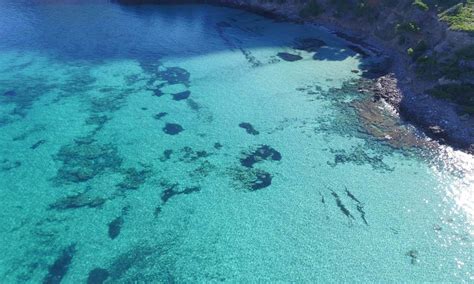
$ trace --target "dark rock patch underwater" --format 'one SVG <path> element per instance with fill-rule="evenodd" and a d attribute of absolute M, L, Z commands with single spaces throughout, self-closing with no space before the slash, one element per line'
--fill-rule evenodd
<path fill-rule="evenodd" d="M 94 208 L 102 206 L 106 201 L 106 199 L 99 197 L 95 197 L 91 195 L 87 192 L 79 193 L 80 194 L 65 197 L 58 200 L 49 206 L 49 209 L 59 210 L 63 210 L 83 208 Z"/>
<path fill-rule="evenodd" d="M 184 129 L 181 125 L 174 123 L 166 123 L 165 127 L 163 127 L 163 132 L 169 135 L 176 135 L 183 131 Z"/>
<path fill-rule="evenodd" d="M 7 91 L 2 95 L 8 97 L 13 97 L 17 95 L 15 91 L 11 90 L 9 91 Z"/>
<path fill-rule="evenodd" d="M 292 54 L 284 52 L 281 52 L 276 55 L 285 61 L 292 62 L 297 61 L 302 59 L 303 58 L 299 55 Z"/>
<path fill-rule="evenodd" d="M 103 283 L 109 278 L 110 274 L 106 269 L 100 268 L 96 268 L 92 270 L 89 273 L 87 280 L 87 284 L 101 284 Z"/>
<path fill-rule="evenodd" d="M 183 84 L 187 86 L 189 85 L 190 75 L 190 73 L 186 70 L 182 68 L 178 67 L 169 67 L 162 71 L 159 71 L 155 73 L 158 80 L 165 81 L 170 85 L 177 84 Z"/>
<path fill-rule="evenodd" d="M 267 145 L 262 145 L 255 150 L 255 151 L 248 153 L 244 153 L 244 157 L 240 159 L 240 161 L 241 165 L 248 168 L 252 168 L 256 163 L 266 160 L 276 161 L 280 161 L 282 157 L 280 153 L 278 151 L 271 147 Z"/>
<path fill-rule="evenodd" d="M 201 191 L 201 188 L 196 186 L 190 187 L 186 187 L 185 189 L 181 190 L 177 190 L 178 186 L 178 184 L 174 184 L 170 185 L 167 185 L 167 187 L 161 194 L 161 199 L 163 203 L 165 203 L 171 198 L 174 196 L 183 194 L 187 195 L 192 193 Z"/>
<path fill-rule="evenodd" d="M 46 140 L 42 139 L 43 140 L 40 140 L 31 146 L 30 149 L 34 149 L 33 150 L 37 148 L 43 144 L 46 143 Z"/>
<path fill-rule="evenodd" d="M 259 131 L 258 131 L 254 128 L 252 124 L 245 122 L 243 122 L 239 124 L 239 128 L 240 127 L 246 130 L 247 133 L 253 135 L 258 135 L 259 133 Z"/>
<path fill-rule="evenodd" d="M 117 147 L 111 144 L 101 144 L 90 138 L 86 138 L 84 139 L 76 139 L 73 143 L 63 146 L 55 157 L 56 160 L 62 162 L 62 164 L 57 173 L 55 180 L 59 183 L 71 183 L 84 182 L 93 178 L 98 175 L 102 174 L 109 170 L 113 171 L 117 171 L 120 167 L 122 163 L 122 159 L 118 154 Z"/>
<path fill-rule="evenodd" d="M 123 178 L 122 182 L 118 183 L 117 186 L 120 190 L 134 190 L 138 189 L 141 185 L 145 183 L 148 178 L 152 175 L 152 171 L 151 167 L 147 166 L 140 170 L 139 170 L 135 168 L 130 168 L 124 169 L 120 172 L 123 174 L 124 178 Z"/>
<path fill-rule="evenodd" d="M 293 48 L 297 50 L 303 50 L 309 52 L 315 52 L 320 48 L 327 45 L 326 44 L 325 42 L 319 39 L 313 38 L 302 38 L 296 40 Z"/>
<path fill-rule="evenodd" d="M 161 112 L 153 116 L 156 120 L 162 120 L 160 119 L 168 115 L 168 113 L 166 112 Z"/>
<path fill-rule="evenodd" d="M 13 161 L 8 159 L 4 159 L 0 161 L 0 171 L 8 171 L 19 167 L 22 165 L 21 161 Z"/>
<path fill-rule="evenodd" d="M 182 156 L 178 159 L 181 161 L 189 163 L 189 162 L 193 162 L 199 159 L 204 158 L 205 158 L 211 155 L 211 154 L 204 150 L 200 150 L 196 151 L 190 147 L 188 146 L 181 148 L 180 151 L 182 154 Z"/>
<path fill-rule="evenodd" d="M 374 170 L 390 172 L 394 170 L 394 169 L 386 164 L 383 160 L 383 155 L 374 155 L 372 156 L 366 153 L 362 147 L 353 147 L 350 151 L 342 150 L 331 150 L 331 152 L 335 154 L 334 162 L 328 162 L 328 165 L 335 167 L 340 164 L 351 163 L 357 165 L 363 165 L 367 164 L 371 166 Z"/>
<path fill-rule="evenodd" d="M 112 220 L 112 221 L 108 223 L 108 234 L 109 238 L 113 240 L 114 239 L 118 237 L 121 232 L 123 224 L 124 224 L 124 217 L 128 214 L 129 208 L 130 207 L 123 207 L 122 210 L 121 215 L 120 215 Z"/>
<path fill-rule="evenodd" d="M 257 190 L 265 188 L 271 185 L 272 179 L 272 178 L 271 174 L 262 170 L 257 170 L 255 173 L 255 180 L 251 181 L 249 185 L 250 185 L 251 190 Z"/>
<path fill-rule="evenodd" d="M 62 251 L 58 258 L 55 261 L 48 269 L 48 273 L 43 280 L 43 284 L 59 284 L 67 273 L 75 253 L 76 252 L 75 245 L 70 245 Z"/>
<path fill-rule="evenodd" d="M 119 216 L 113 220 L 108 224 L 108 235 L 112 240 L 116 238 L 120 234 L 122 226 L 124 222 L 124 220 L 123 216 Z"/>
<path fill-rule="evenodd" d="M 191 94 L 191 92 L 189 91 L 183 91 L 183 92 L 172 94 L 173 100 L 178 101 L 188 99 Z"/>
<path fill-rule="evenodd" d="M 230 169 L 229 172 L 230 175 L 235 182 L 247 190 L 251 191 L 255 191 L 263 189 L 270 186 L 272 184 L 273 176 L 269 173 L 261 169 L 247 168 L 237 167 L 239 168 Z"/>

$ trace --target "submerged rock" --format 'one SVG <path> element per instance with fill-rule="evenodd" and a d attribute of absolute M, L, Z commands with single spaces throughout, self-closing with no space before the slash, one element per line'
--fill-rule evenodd
<path fill-rule="evenodd" d="M 183 131 L 184 129 L 181 125 L 174 123 L 166 123 L 165 127 L 163 129 L 164 132 L 169 135 L 176 135 Z"/>
<path fill-rule="evenodd" d="M 245 167 L 252 168 L 254 164 L 265 160 L 280 161 L 282 157 L 280 153 L 278 151 L 267 145 L 262 145 L 253 152 L 245 154 L 244 153 L 244 157 L 240 159 L 240 161 L 241 165 Z"/>
<path fill-rule="evenodd" d="M 190 194 L 196 192 L 198 192 L 202 189 L 199 187 L 190 187 L 186 188 L 180 192 L 178 193 L 181 194 Z"/>
<path fill-rule="evenodd" d="M 184 194 L 187 195 L 192 193 L 201 191 L 201 188 L 197 186 L 191 187 L 186 187 L 185 189 L 181 190 L 177 190 L 178 186 L 178 184 L 174 184 L 168 185 L 165 184 L 166 188 L 161 194 L 161 200 L 165 203 L 172 197 L 178 195 Z"/>
<path fill-rule="evenodd" d="M 160 119 L 168 115 L 168 113 L 166 112 L 161 112 L 153 116 L 156 120 L 162 120 Z"/>
<path fill-rule="evenodd" d="M 334 167 L 340 164 L 351 163 L 357 165 L 364 165 L 369 164 L 374 170 L 385 171 L 389 172 L 395 170 L 388 166 L 383 160 L 383 155 L 375 155 L 371 156 L 365 152 L 361 146 L 350 149 L 350 152 L 345 150 L 331 150 L 332 153 L 335 153 L 334 162 L 328 162 L 328 165 Z"/>
<path fill-rule="evenodd" d="M 201 162 L 199 166 L 190 172 L 189 175 L 191 177 L 195 177 L 204 178 L 208 176 L 211 172 L 217 169 L 217 167 L 209 162 L 210 161 L 204 160 L 206 161 Z"/>
<path fill-rule="evenodd" d="M 106 282 L 115 283 L 131 283 L 154 282 L 152 281 L 137 281 L 137 278 L 132 278 L 138 274 L 130 275 L 129 271 L 138 272 L 143 271 L 145 268 L 155 264 L 155 262 L 150 263 L 150 259 L 159 259 L 160 254 L 164 254 L 161 249 L 161 247 L 149 247 L 137 246 L 139 247 L 134 247 L 128 251 L 113 258 L 110 265 L 107 269 L 110 279 Z M 155 265 L 152 269 L 156 269 L 160 272 Z"/>
<path fill-rule="evenodd" d="M 157 74 L 157 78 L 161 80 L 166 82 L 171 85 L 176 84 L 182 84 L 187 85 L 189 84 L 190 74 L 188 71 L 182 68 L 178 67 L 168 67 L 163 71 L 159 71 Z"/>
<path fill-rule="evenodd" d="M 239 168 L 230 169 L 230 173 L 233 179 L 239 187 L 243 187 L 245 189 L 250 191 L 254 191 L 262 189 L 270 186 L 273 178 L 271 174 L 265 171 L 260 169 L 249 168 L 245 168 L 237 167 Z"/>
<path fill-rule="evenodd" d="M 43 144 L 46 143 L 46 140 L 42 139 L 43 140 L 40 140 L 31 146 L 30 149 L 34 149 L 33 150 L 37 148 Z"/>
<path fill-rule="evenodd" d="M 327 45 L 326 44 L 325 42 L 319 39 L 313 38 L 303 38 L 301 39 L 297 39 L 293 48 L 299 50 L 303 50 L 309 52 L 315 52 L 320 48 Z"/>
<path fill-rule="evenodd" d="M 180 157 L 180 161 L 189 162 L 193 162 L 201 158 L 204 158 L 210 156 L 210 155 L 207 151 L 203 150 L 195 151 L 190 147 L 186 146 L 187 147 L 183 147 L 180 151 L 184 154 Z"/>
<path fill-rule="evenodd" d="M 188 98 L 189 98 L 189 97 L 191 93 L 190 91 L 183 91 L 183 92 L 172 94 L 173 100 L 177 101 L 184 100 Z"/>
<path fill-rule="evenodd" d="M 162 157 L 160 159 L 161 163 L 162 162 L 166 161 L 170 159 L 173 152 L 173 150 L 171 149 L 166 149 L 168 150 L 164 150 L 163 153 Z"/>
<path fill-rule="evenodd" d="M 19 167 L 22 165 L 21 161 L 14 161 L 7 159 L 2 159 L 4 160 L 0 160 L 0 171 L 8 171 Z"/>
<path fill-rule="evenodd" d="M 247 133 L 253 135 L 258 135 L 259 133 L 259 131 L 258 131 L 254 128 L 252 124 L 244 122 L 242 123 L 240 123 L 239 126 L 240 127 L 246 130 Z"/>
<path fill-rule="evenodd" d="M 119 216 L 113 220 L 108 224 L 108 235 L 112 240 L 116 238 L 120 234 L 122 226 L 124 222 L 123 216 Z"/>
<path fill-rule="evenodd" d="M 267 187 L 271 185 L 272 179 L 272 178 L 271 174 L 262 170 L 257 170 L 255 174 L 256 179 L 250 183 L 250 188 L 252 191 L 262 189 Z"/>
<path fill-rule="evenodd" d="M 288 53 L 284 52 L 281 52 L 277 54 L 277 56 L 286 61 L 291 62 L 297 61 L 302 59 L 302 57 L 298 55 Z"/>
<path fill-rule="evenodd" d="M 176 184 L 175 184 L 170 187 L 166 188 L 161 194 L 161 199 L 163 203 L 165 203 L 172 197 L 178 193 L 173 189 L 178 185 Z"/>
<path fill-rule="evenodd" d="M 75 253 L 75 245 L 70 245 L 62 251 L 62 253 L 48 269 L 48 273 L 43 280 L 43 284 L 59 284 L 67 273 Z"/>
<path fill-rule="evenodd" d="M 160 97 L 164 95 L 164 93 L 160 90 L 162 89 L 155 89 L 153 92 L 153 96 Z"/>
<path fill-rule="evenodd" d="M 153 214 L 156 219 L 160 214 L 162 210 L 161 206 L 157 206 L 154 211 Z"/>
<path fill-rule="evenodd" d="M 102 129 L 106 123 L 110 120 L 110 117 L 106 115 L 103 115 L 93 114 L 87 118 L 85 122 L 86 125 L 91 125 L 96 126 L 94 131 L 98 131 Z"/>
<path fill-rule="evenodd" d="M 57 173 L 55 180 L 61 183 L 67 183 L 71 182 L 75 183 L 84 182 L 104 173 L 109 170 L 118 171 L 122 163 L 122 159 L 118 154 L 118 149 L 114 146 L 110 144 L 100 144 L 90 137 L 85 137 L 87 138 L 75 140 L 74 143 L 61 147 L 55 158 L 55 160 L 63 162 Z"/>
<path fill-rule="evenodd" d="M 413 249 L 409 251 L 406 253 L 406 257 L 407 256 L 411 258 L 411 264 L 414 265 L 418 262 L 419 262 L 418 258 L 418 254 L 419 254 L 417 250 L 413 250 Z"/>
<path fill-rule="evenodd" d="M 86 192 L 75 195 L 65 197 L 58 200 L 49 206 L 49 209 L 60 210 L 75 209 L 87 207 L 88 208 L 95 208 L 103 205 L 106 201 L 104 198 L 91 196 Z"/>
<path fill-rule="evenodd" d="M 135 169 L 137 168 L 129 168 L 122 171 L 122 173 L 124 177 L 123 181 L 118 184 L 117 185 L 118 188 L 122 190 L 134 190 L 138 189 L 141 185 L 145 183 L 147 179 L 151 176 L 152 172 L 151 168 L 147 168 L 140 170 Z"/>
<path fill-rule="evenodd" d="M 7 97 L 13 97 L 17 95 L 17 93 L 15 91 L 11 90 L 10 91 L 6 91 L 3 95 Z"/>
<path fill-rule="evenodd" d="M 105 282 L 109 277 L 110 275 L 108 271 L 108 270 L 101 268 L 96 268 L 92 270 L 89 273 L 87 280 L 87 284 L 101 284 Z"/>
<path fill-rule="evenodd" d="M 197 102 L 193 100 L 188 98 L 186 101 L 187 104 L 189 108 L 193 110 L 194 111 L 198 111 L 202 108 L 201 107 Z"/>
<path fill-rule="evenodd" d="M 261 61 L 260 61 L 254 56 L 250 50 L 247 50 L 241 47 L 239 47 L 239 49 L 242 53 L 246 59 L 251 65 L 254 68 L 259 67 L 263 65 Z"/>

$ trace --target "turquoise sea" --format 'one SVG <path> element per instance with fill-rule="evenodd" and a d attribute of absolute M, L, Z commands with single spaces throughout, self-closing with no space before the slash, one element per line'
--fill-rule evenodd
<path fill-rule="evenodd" d="M 367 59 L 350 44 L 324 28 L 275 21 L 239 10 L 202 5 L 164 6 L 123 6 L 105 1 L 36 1 L 0 0 L 0 243 L 0 283 L 134 283 L 269 282 L 474 282 L 474 157 L 429 140 L 409 124 L 396 118 L 386 106 L 374 104 L 369 96 L 358 91 Z"/>

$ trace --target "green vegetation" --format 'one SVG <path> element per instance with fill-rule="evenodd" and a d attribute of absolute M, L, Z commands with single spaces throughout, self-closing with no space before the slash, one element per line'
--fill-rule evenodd
<path fill-rule="evenodd" d="M 443 60 L 438 59 L 440 56 L 436 54 L 429 56 L 420 56 L 417 58 L 413 57 L 416 63 L 415 71 L 420 78 L 429 79 L 434 79 L 444 77 L 451 80 L 462 80 L 468 78 L 474 78 L 474 45 L 471 45 L 459 50 L 453 54 L 453 56 Z"/>
<path fill-rule="evenodd" d="M 300 12 L 300 16 L 303 17 L 315 17 L 319 15 L 323 12 L 324 12 L 323 8 L 320 6 L 316 0 L 312 0 L 308 2 Z"/>
<path fill-rule="evenodd" d="M 457 57 L 461 60 L 474 60 L 474 45 L 470 45 L 459 50 L 455 53 L 456 57 Z"/>
<path fill-rule="evenodd" d="M 435 97 L 449 100 L 454 102 L 458 104 L 461 108 L 464 113 L 474 114 L 474 84 L 447 84 L 445 85 L 439 85 L 428 91 L 429 94 Z"/>
<path fill-rule="evenodd" d="M 336 16 L 340 16 L 346 12 L 352 9 L 353 9 L 353 4 L 346 0 L 331 0 L 331 2 L 330 2 L 335 8 L 336 12 Z"/>
<path fill-rule="evenodd" d="M 416 64 L 415 71 L 417 76 L 424 79 L 435 79 L 439 76 L 438 72 L 441 72 L 439 68 L 439 63 L 435 56 L 421 56 L 416 60 Z"/>
<path fill-rule="evenodd" d="M 424 4 L 423 0 L 416 0 L 411 4 L 414 6 L 423 11 L 427 11 L 429 10 L 429 6 L 425 3 Z"/>
<path fill-rule="evenodd" d="M 469 0 L 464 4 L 459 4 L 452 8 L 440 14 L 440 18 L 444 21 L 448 23 L 451 29 L 455 30 L 468 32 L 470 33 L 474 33 L 474 0 Z"/>
<path fill-rule="evenodd" d="M 419 33 L 421 30 L 417 23 L 413 22 L 403 22 L 405 23 L 400 23 L 395 26 L 395 29 L 398 34 L 405 33 Z"/>
<path fill-rule="evenodd" d="M 428 44 L 423 40 L 420 40 L 417 44 L 413 49 L 413 53 L 412 56 L 413 60 L 416 60 L 424 54 L 429 48 Z"/>

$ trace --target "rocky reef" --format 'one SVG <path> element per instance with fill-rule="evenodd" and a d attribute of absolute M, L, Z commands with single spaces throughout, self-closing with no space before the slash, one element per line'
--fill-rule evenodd
<path fill-rule="evenodd" d="M 62 162 L 62 164 L 58 171 L 55 181 L 60 184 L 69 183 L 85 182 L 108 171 L 115 171 L 119 170 L 122 163 L 122 159 L 118 154 L 116 146 L 109 144 L 102 144 L 88 137 L 83 139 L 77 139 L 71 144 L 63 146 L 55 157 L 56 160 Z"/>

